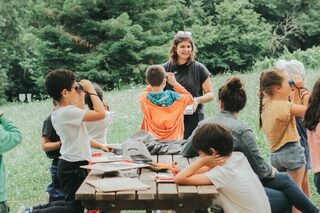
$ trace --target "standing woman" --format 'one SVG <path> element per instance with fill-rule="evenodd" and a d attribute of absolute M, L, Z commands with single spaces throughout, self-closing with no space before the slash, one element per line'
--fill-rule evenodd
<path fill-rule="evenodd" d="M 192 38 L 191 32 L 179 31 L 175 36 L 172 43 L 169 56 L 170 56 L 169 61 L 163 65 L 167 72 L 174 72 L 176 79 L 185 89 L 191 93 L 194 99 L 193 108 L 193 114 L 189 114 L 184 116 L 184 139 L 187 139 L 191 134 L 198 124 L 198 122 L 204 119 L 203 107 L 203 103 L 205 103 L 214 100 L 212 85 L 210 77 L 211 75 L 207 68 L 201 63 L 195 60 L 196 48 Z M 167 85 L 166 89 L 172 89 L 171 85 Z"/>

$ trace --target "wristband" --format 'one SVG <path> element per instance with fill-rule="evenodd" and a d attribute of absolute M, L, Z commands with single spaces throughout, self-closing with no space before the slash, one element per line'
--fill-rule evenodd
<path fill-rule="evenodd" d="M 92 95 L 97 96 L 97 97 L 99 96 L 95 93 L 86 93 L 91 96 Z"/>

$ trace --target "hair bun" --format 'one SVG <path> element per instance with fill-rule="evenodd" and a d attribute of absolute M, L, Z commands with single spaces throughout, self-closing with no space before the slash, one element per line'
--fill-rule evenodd
<path fill-rule="evenodd" d="M 227 88 L 232 91 L 238 90 L 242 88 L 243 86 L 242 82 L 241 81 L 238 77 L 234 77 L 230 79 L 227 84 Z"/>

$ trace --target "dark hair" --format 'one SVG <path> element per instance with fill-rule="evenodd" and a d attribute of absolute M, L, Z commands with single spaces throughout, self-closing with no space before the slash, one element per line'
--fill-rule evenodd
<path fill-rule="evenodd" d="M 175 36 L 172 42 L 172 44 L 170 48 L 169 55 L 169 59 L 170 63 L 177 63 L 178 60 L 177 49 L 178 44 L 184 41 L 188 41 L 191 45 L 192 49 L 192 51 L 188 60 L 190 62 L 194 61 L 196 56 L 196 47 L 191 36 L 191 34 L 185 34 L 185 32 L 183 36 L 179 31 Z"/>
<path fill-rule="evenodd" d="M 100 100 L 103 101 L 103 92 L 101 88 L 98 84 L 94 83 L 93 82 L 93 86 Z M 89 94 L 87 93 L 85 93 L 85 104 L 87 104 L 90 110 L 91 110 L 95 109 L 93 108 L 93 104 Z"/>
<path fill-rule="evenodd" d="M 211 148 L 215 149 L 217 153 L 221 156 L 227 156 L 231 154 L 233 150 L 233 139 L 231 135 L 228 130 L 221 126 L 221 125 L 213 123 L 206 123 L 197 129 L 194 136 L 193 135 L 192 144 L 193 146 L 196 151 L 201 151 L 209 155 L 211 155 L 212 154 L 210 150 Z"/>
<path fill-rule="evenodd" d="M 261 116 L 263 104 L 263 100 L 264 94 L 267 94 L 269 96 L 273 96 L 274 88 L 276 86 L 282 86 L 284 79 L 279 73 L 284 71 L 281 69 L 275 68 L 271 68 L 273 69 L 269 69 L 262 72 L 260 76 L 260 80 L 259 99 L 259 126 L 261 129 L 262 125 L 262 121 Z"/>
<path fill-rule="evenodd" d="M 45 82 L 45 86 L 48 93 L 51 98 L 52 98 L 56 101 L 60 101 L 60 100 L 62 96 L 61 92 L 65 89 L 69 91 L 71 91 L 73 83 L 74 83 L 76 78 L 74 73 L 72 71 L 65 69 L 58 69 L 52 71 L 47 74 Z"/>
<path fill-rule="evenodd" d="M 304 126 L 311 131 L 315 129 L 317 125 L 320 121 L 320 78 L 319 78 L 314 85 L 310 96 L 309 98 L 307 111 L 306 111 L 304 119 Z"/>
<path fill-rule="evenodd" d="M 223 86 L 219 88 L 218 95 L 219 101 L 220 99 L 223 103 L 223 109 L 228 111 L 231 112 L 238 112 L 243 109 L 245 105 L 247 100 L 246 93 L 243 87 L 243 85 L 241 81 L 238 77 L 234 77 L 230 79 Z"/>
<path fill-rule="evenodd" d="M 152 86 L 159 86 L 161 85 L 163 81 L 166 76 L 166 74 L 165 70 L 162 66 L 158 65 L 152 65 L 147 69 L 146 74 L 145 72 L 147 82 Z"/>

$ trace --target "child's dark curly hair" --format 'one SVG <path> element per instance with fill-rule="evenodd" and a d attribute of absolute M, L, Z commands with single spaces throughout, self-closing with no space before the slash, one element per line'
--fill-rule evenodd
<path fill-rule="evenodd" d="M 76 78 L 74 73 L 72 71 L 65 69 L 58 69 L 52 71 L 47 74 L 45 82 L 45 86 L 48 93 L 50 97 L 54 99 L 56 101 L 60 101 L 62 94 L 61 94 L 64 89 L 71 91 L 73 83 L 74 83 Z"/>

